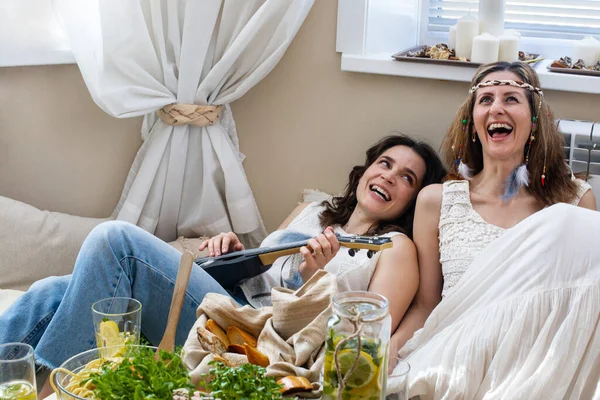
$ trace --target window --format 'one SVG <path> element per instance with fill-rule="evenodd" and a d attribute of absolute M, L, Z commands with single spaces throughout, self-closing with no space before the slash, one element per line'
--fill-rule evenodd
<path fill-rule="evenodd" d="M 62 30 L 55 15 L 53 4 L 53 0 L 0 0 L 0 66 L 36 65 L 70 63 L 74 62 L 67 39 Z"/>
<path fill-rule="evenodd" d="M 402 49 L 416 45 L 418 40 L 419 12 L 419 0 L 338 0 L 338 7 L 337 36 L 336 47 L 338 52 L 361 54 L 392 54 Z"/>
<path fill-rule="evenodd" d="M 547 0 L 543 1 L 537 0 L 507 0 L 505 8 L 505 29 L 517 29 L 525 37 L 557 38 L 562 39 L 581 39 L 586 35 L 600 35 L 600 0 Z M 477 16 L 478 0 L 429 0 L 427 27 L 428 32 L 447 32 L 450 26 L 456 23 L 457 19 L 463 16 L 470 10 L 473 16 Z"/>

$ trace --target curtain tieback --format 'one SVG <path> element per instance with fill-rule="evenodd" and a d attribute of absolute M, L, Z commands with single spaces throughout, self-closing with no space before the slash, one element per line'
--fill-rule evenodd
<path fill-rule="evenodd" d="M 222 105 L 213 106 L 209 105 L 205 106 L 192 104 L 188 104 L 172 103 L 174 104 L 167 105 L 158 110 L 157 113 L 163 122 L 169 125 L 175 125 L 173 126 L 188 124 L 201 127 L 214 124 L 220 116 L 222 108 Z"/>

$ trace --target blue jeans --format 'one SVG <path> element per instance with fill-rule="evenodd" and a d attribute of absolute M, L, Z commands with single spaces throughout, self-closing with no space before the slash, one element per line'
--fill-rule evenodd
<path fill-rule="evenodd" d="M 52 368 L 57 367 L 71 356 L 94 347 L 95 341 L 91 307 L 95 301 L 110 297 L 133 297 L 142 303 L 142 333 L 154 346 L 159 344 L 165 329 L 181 254 L 169 245 L 147 232 L 133 225 L 116 220 L 98 225 L 87 237 L 78 255 L 73 274 L 69 276 L 47 278 L 37 282 L 6 311 L 0 317 L 0 343 L 23 342 L 32 345 L 35 349 L 36 363 Z M 196 318 L 196 310 L 206 293 L 218 293 L 232 296 L 201 268 L 194 264 L 190 278 L 176 334 L 176 345 L 183 345 Z M 245 299 L 234 296 L 239 303 L 245 304 Z"/>

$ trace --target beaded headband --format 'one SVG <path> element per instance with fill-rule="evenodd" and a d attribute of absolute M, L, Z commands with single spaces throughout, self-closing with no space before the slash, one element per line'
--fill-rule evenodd
<path fill-rule="evenodd" d="M 469 94 L 473 93 L 480 88 L 484 87 L 495 86 L 512 86 L 529 90 L 529 91 L 536 92 L 543 96 L 543 93 L 541 89 L 533 86 L 530 84 L 521 81 L 507 80 L 494 80 L 490 81 L 482 82 L 473 87 L 469 90 Z"/>

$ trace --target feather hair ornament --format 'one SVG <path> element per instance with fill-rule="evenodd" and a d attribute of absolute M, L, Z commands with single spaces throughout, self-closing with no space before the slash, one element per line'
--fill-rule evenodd
<path fill-rule="evenodd" d="M 503 197 L 504 202 L 508 202 L 517 195 L 521 187 L 526 187 L 529 183 L 529 175 L 526 164 L 522 164 L 513 170 L 506 180 L 505 185 L 505 189 Z"/>
<path fill-rule="evenodd" d="M 459 162 L 458 171 L 459 175 L 466 180 L 471 180 L 472 178 L 472 169 L 466 164 L 461 161 Z"/>

